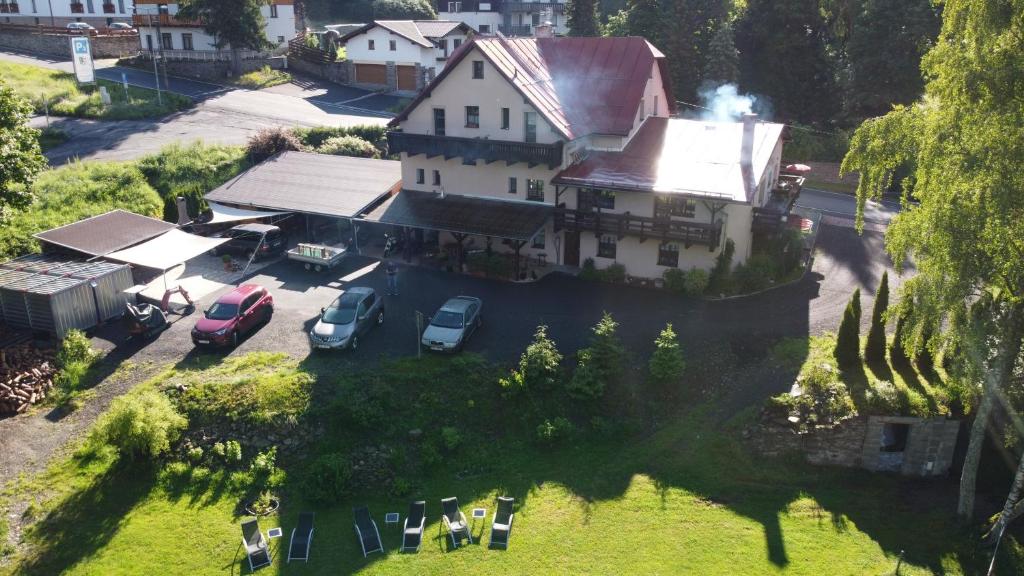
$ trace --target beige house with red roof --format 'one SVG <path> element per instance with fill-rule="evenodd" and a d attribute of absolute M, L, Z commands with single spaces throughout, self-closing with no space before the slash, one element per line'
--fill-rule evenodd
<path fill-rule="evenodd" d="M 574 268 L 591 258 L 599 269 L 620 262 L 633 277 L 658 278 L 669 268 L 710 268 L 729 237 L 736 246 L 734 263 L 743 262 L 750 255 L 755 229 L 780 227 L 791 208 L 798 182 L 780 174 L 782 126 L 744 118 L 743 122 L 715 123 L 672 118 L 675 108 L 663 54 L 643 38 L 513 38 L 480 36 L 472 39 L 452 55 L 445 70 L 390 124 L 389 149 L 401 154 L 403 190 L 370 215 L 370 219 L 394 225 L 437 231 L 444 242 L 511 251 Z"/>

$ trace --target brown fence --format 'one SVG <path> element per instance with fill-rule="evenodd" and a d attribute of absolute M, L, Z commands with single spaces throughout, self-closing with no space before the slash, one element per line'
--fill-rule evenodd
<path fill-rule="evenodd" d="M 298 59 L 317 64 L 327 64 L 335 61 L 336 57 L 336 53 L 331 53 L 318 48 L 311 48 L 306 45 L 306 32 L 301 32 L 300 34 L 288 42 L 289 50 L 289 57 Z"/>

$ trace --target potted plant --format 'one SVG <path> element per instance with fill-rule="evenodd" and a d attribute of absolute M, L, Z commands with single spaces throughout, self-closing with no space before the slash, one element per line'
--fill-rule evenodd
<path fill-rule="evenodd" d="M 280 505 L 279 499 L 268 490 L 263 490 L 254 500 L 245 506 L 245 509 L 248 514 L 258 517 L 267 516 L 277 511 Z"/>

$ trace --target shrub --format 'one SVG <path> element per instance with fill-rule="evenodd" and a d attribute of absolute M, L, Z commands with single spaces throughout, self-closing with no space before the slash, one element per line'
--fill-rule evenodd
<path fill-rule="evenodd" d="M 536 437 L 539 442 L 543 444 L 554 444 L 570 436 L 574 428 L 571 422 L 567 419 L 563 417 L 557 417 L 552 420 L 546 420 L 537 427 L 536 432 Z"/>
<path fill-rule="evenodd" d="M 649 379 L 650 383 L 660 388 L 664 388 L 679 382 L 682 377 L 685 365 L 680 345 L 671 323 L 668 323 L 655 340 L 655 349 L 649 361 Z"/>
<path fill-rule="evenodd" d="M 447 426 L 441 428 L 441 435 L 445 448 L 450 452 L 454 452 L 462 444 L 462 438 L 457 428 Z"/>
<path fill-rule="evenodd" d="M 373 20 L 432 20 L 437 18 L 437 14 L 430 2 L 426 0 L 375 0 L 373 4 Z"/>
<path fill-rule="evenodd" d="M 276 464 L 277 446 L 272 446 L 264 452 L 257 453 L 250 464 L 250 470 L 254 475 L 261 476 L 268 476 L 272 474 L 276 471 Z"/>
<path fill-rule="evenodd" d="M 781 266 L 781 273 L 784 275 L 789 275 L 800 267 L 803 258 L 804 250 L 804 244 L 803 235 L 799 230 L 787 229 L 781 235 L 781 252 L 780 256 Z"/>
<path fill-rule="evenodd" d="M 608 267 L 601 271 L 602 276 L 605 281 L 613 283 L 624 283 L 626 279 L 626 270 L 624 265 L 616 262 L 608 266 Z"/>
<path fill-rule="evenodd" d="M 717 257 L 714 265 L 709 276 L 708 285 L 708 292 L 715 294 L 726 293 L 730 291 L 730 282 L 732 270 L 732 262 L 735 250 L 735 246 L 732 239 L 727 238 L 721 251 Z"/>
<path fill-rule="evenodd" d="M 355 136 L 338 136 L 326 140 L 321 146 L 316 149 L 317 153 L 345 156 L 350 156 L 366 158 L 380 158 L 380 152 L 372 143 Z"/>
<path fill-rule="evenodd" d="M 193 463 L 197 463 L 201 461 L 204 455 L 204 451 L 202 447 L 194 446 L 188 450 L 187 455 L 188 459 Z"/>
<path fill-rule="evenodd" d="M 678 268 L 667 268 L 662 274 L 665 289 L 674 292 L 684 293 L 686 290 L 686 273 Z"/>
<path fill-rule="evenodd" d="M 839 327 L 833 354 L 840 367 L 847 368 L 854 366 L 860 362 L 859 317 L 859 306 L 860 290 L 856 289 L 846 307 Z"/>
<path fill-rule="evenodd" d="M 709 276 L 707 271 L 694 267 L 686 273 L 683 288 L 683 292 L 690 296 L 696 297 L 702 295 L 707 289 L 709 282 Z"/>
<path fill-rule="evenodd" d="M 600 376 L 599 371 L 593 358 L 593 351 L 587 347 L 578 351 L 577 356 L 577 365 L 570 380 L 567 385 L 567 391 L 571 397 L 583 399 L 592 399 L 600 397 L 604 392 L 605 382 Z"/>
<path fill-rule="evenodd" d="M 242 450 L 241 445 L 238 441 L 232 440 L 228 440 L 224 445 L 224 458 L 226 463 L 237 463 L 242 461 Z"/>
<path fill-rule="evenodd" d="M 840 381 L 838 373 L 827 366 L 818 364 L 811 367 L 797 380 L 802 389 L 802 394 L 796 397 L 794 403 L 802 421 L 812 424 L 831 424 L 853 415 L 856 411 L 852 398 L 846 385 Z"/>
<path fill-rule="evenodd" d="M 267 64 L 260 69 L 243 74 L 234 81 L 235 84 L 244 88 L 257 89 L 265 88 L 287 83 L 291 81 L 292 77 L 289 73 L 282 70 L 271 69 Z"/>
<path fill-rule="evenodd" d="M 109 410 L 100 420 L 94 432 L 96 440 L 113 446 L 123 455 L 131 459 L 142 457 L 157 457 L 168 451 L 188 424 L 186 418 L 176 412 L 169 399 L 159 392 L 148 390 L 141 393 L 123 396 L 114 400 Z"/>
<path fill-rule="evenodd" d="M 736 267 L 734 274 L 737 289 L 741 292 L 755 292 L 770 287 L 778 273 L 778 267 L 774 259 L 766 254 L 754 254 L 743 264 Z"/>
<path fill-rule="evenodd" d="M 912 312 L 912 302 L 908 301 L 907 303 L 901 306 L 894 331 L 893 341 L 890 350 L 890 355 L 891 363 L 895 366 L 906 366 L 910 364 L 906 352 L 907 336 L 906 331 L 907 327 L 906 325 Z"/>
<path fill-rule="evenodd" d="M 560 378 L 560 367 L 563 357 L 552 340 L 547 336 L 547 326 L 541 325 L 537 329 L 533 340 L 521 356 L 517 369 L 512 371 L 508 377 L 502 378 L 499 382 L 505 394 L 509 395 L 524 391 L 554 388 Z"/>
<path fill-rule="evenodd" d="M 340 393 L 334 404 L 347 423 L 359 429 L 368 430 L 378 428 L 384 425 L 392 409 L 393 401 L 393 390 L 390 385 L 377 378 L 371 378 L 367 381 L 360 381 L 344 380 L 340 388 Z"/>
<path fill-rule="evenodd" d="M 873 307 L 871 323 L 864 352 L 864 356 L 867 361 L 880 363 L 885 361 L 886 336 L 885 329 L 885 314 L 888 306 L 889 292 L 887 270 L 883 275 L 877 290 Z"/>
<path fill-rule="evenodd" d="M 386 126 L 370 124 L 342 127 L 321 126 L 308 128 L 294 128 L 292 132 L 304 146 L 311 148 L 319 148 L 328 140 L 334 138 L 348 136 L 356 137 L 375 145 L 383 156 L 387 153 L 386 140 Z"/>
<path fill-rule="evenodd" d="M 349 459 L 341 453 L 329 453 L 318 456 L 308 467 L 303 484 L 303 495 L 315 504 L 331 505 L 336 504 L 346 499 L 350 494 L 350 485 L 351 473 Z"/>
<path fill-rule="evenodd" d="M 300 141 L 288 130 L 278 127 L 277 128 L 261 129 L 249 139 L 246 150 L 251 162 L 258 163 L 284 151 L 302 151 L 303 147 Z"/>
<path fill-rule="evenodd" d="M 599 275 L 593 258 L 587 258 L 583 261 L 579 275 L 580 279 L 593 281 L 599 279 Z"/>
<path fill-rule="evenodd" d="M 223 460 L 225 458 L 226 450 L 224 442 L 216 442 L 211 448 L 211 452 L 214 456 Z"/>
<path fill-rule="evenodd" d="M 91 367 L 98 357 L 98 353 L 92 349 L 89 338 L 82 332 L 78 330 L 70 330 L 62 341 L 56 356 L 56 360 L 59 368 L 54 381 L 56 386 L 66 393 L 73 392 L 81 388 L 82 382 Z"/>
<path fill-rule="evenodd" d="M 225 380 L 213 378 L 191 383 L 177 399 L 180 408 L 198 425 L 218 425 L 224 423 L 244 423 L 261 426 L 281 425 L 306 411 L 309 405 L 310 391 L 313 379 L 310 374 L 285 367 L 278 368 L 268 363 L 262 372 L 224 374 Z M 271 357 L 266 360 L 270 363 L 275 357 Z"/>

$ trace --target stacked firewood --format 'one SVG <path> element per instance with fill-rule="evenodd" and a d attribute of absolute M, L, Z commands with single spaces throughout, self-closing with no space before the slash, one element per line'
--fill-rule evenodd
<path fill-rule="evenodd" d="M 0 416 L 24 412 L 32 405 L 43 400 L 53 387 L 53 380 L 56 370 L 53 351 L 35 349 L 31 344 L 23 343 L 0 350 Z"/>

